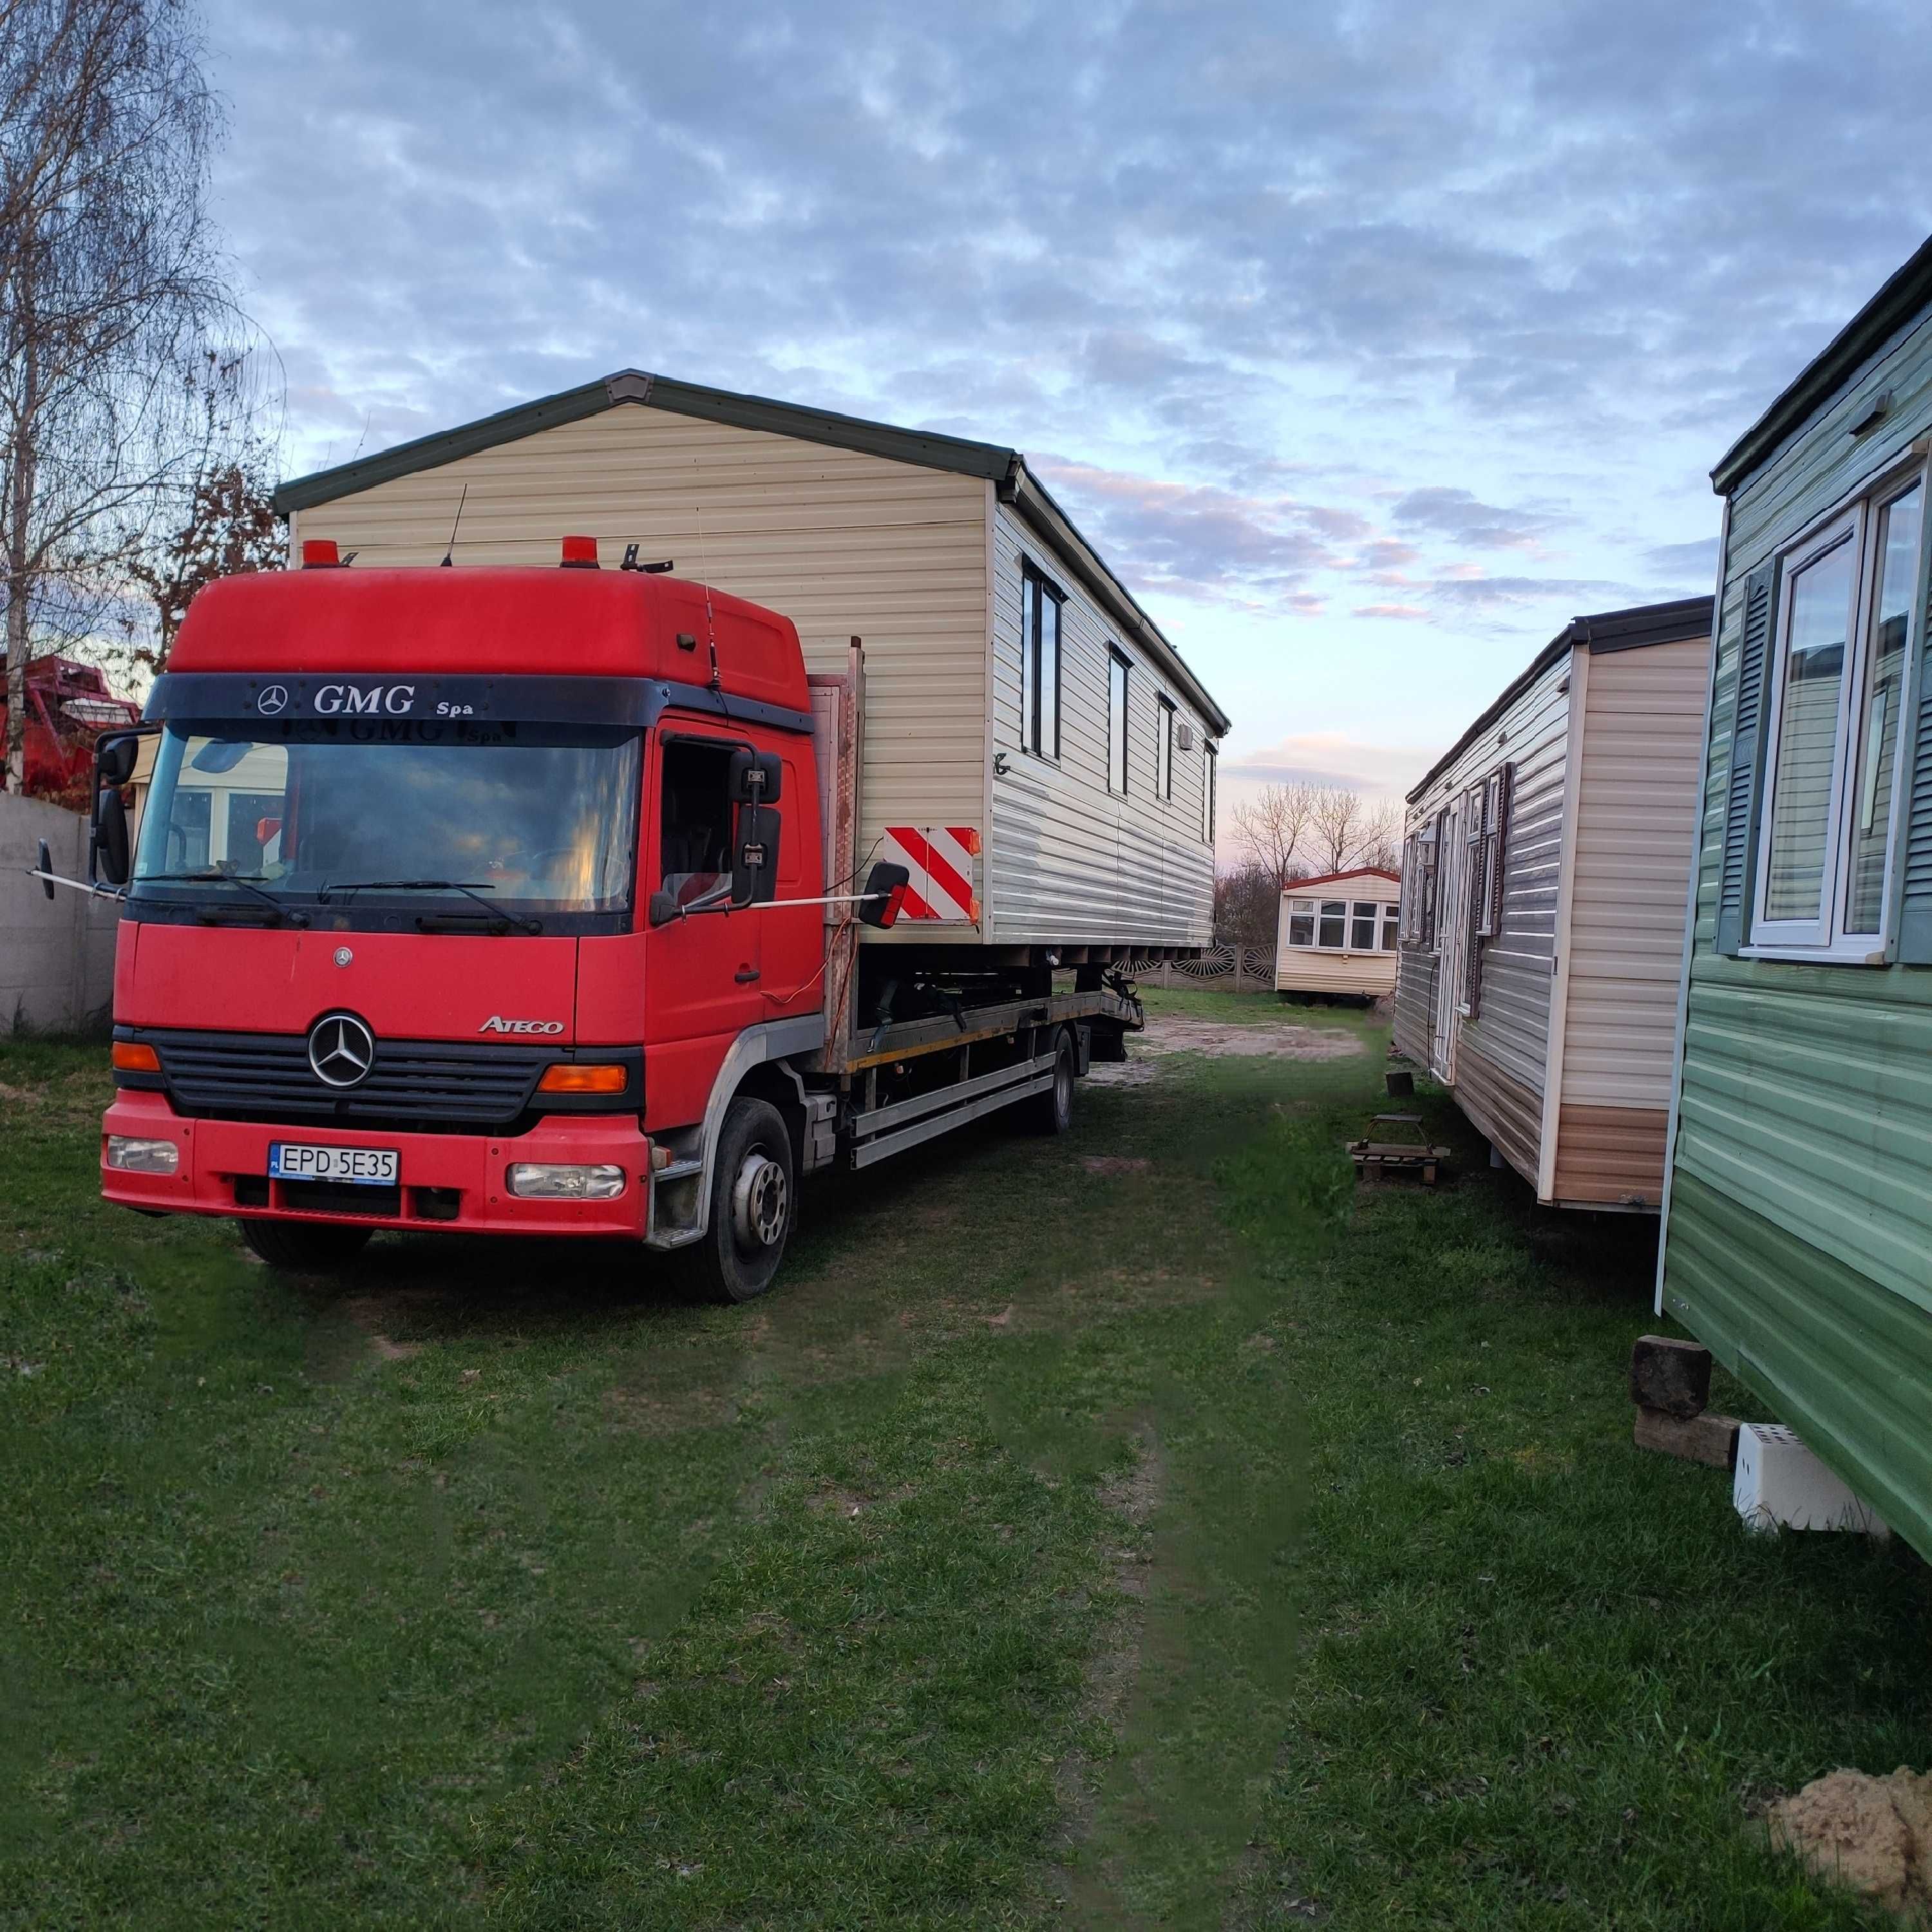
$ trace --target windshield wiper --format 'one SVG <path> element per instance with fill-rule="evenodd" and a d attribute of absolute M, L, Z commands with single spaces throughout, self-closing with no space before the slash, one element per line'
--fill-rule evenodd
<path fill-rule="evenodd" d="M 137 883 L 160 883 L 230 884 L 241 886 L 263 903 L 279 920 L 304 928 L 310 923 L 306 914 L 298 910 L 285 907 L 272 895 L 260 889 L 268 874 L 244 875 L 211 868 L 194 872 L 142 874 Z"/>
<path fill-rule="evenodd" d="M 542 932 L 542 921 L 534 917 L 518 918 L 501 910 L 480 896 L 496 889 L 490 882 L 468 883 L 444 880 L 389 880 L 325 884 L 318 893 L 318 898 L 326 903 L 332 892 L 346 893 L 363 890 L 416 891 L 457 891 L 472 898 L 495 920 L 532 934 Z"/>

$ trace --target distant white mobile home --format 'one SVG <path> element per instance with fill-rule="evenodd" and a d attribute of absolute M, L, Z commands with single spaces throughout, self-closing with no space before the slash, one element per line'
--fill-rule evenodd
<path fill-rule="evenodd" d="M 1282 892 L 1279 920 L 1276 985 L 1278 992 L 1358 995 L 1374 1000 L 1393 993 L 1396 980 L 1400 877 L 1380 868 L 1359 868 L 1292 883 Z"/>

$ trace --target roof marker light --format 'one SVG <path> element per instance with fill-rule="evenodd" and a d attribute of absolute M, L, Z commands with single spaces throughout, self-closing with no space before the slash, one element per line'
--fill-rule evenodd
<path fill-rule="evenodd" d="M 597 541 L 594 537 L 583 536 L 566 536 L 562 539 L 561 567 L 594 569 L 599 568 Z"/>
<path fill-rule="evenodd" d="M 302 568 L 305 568 L 341 567 L 341 560 L 337 542 L 329 539 L 308 539 L 303 542 L 302 546 Z"/>

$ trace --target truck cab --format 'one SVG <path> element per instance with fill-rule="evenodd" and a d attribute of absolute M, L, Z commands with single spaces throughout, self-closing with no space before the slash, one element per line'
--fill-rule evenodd
<path fill-rule="evenodd" d="M 664 574 L 596 567 L 595 546 L 570 539 L 562 569 L 345 568 L 326 544 L 310 545 L 304 568 L 218 581 L 196 599 L 146 710 L 158 740 L 125 890 L 115 990 L 115 1100 L 103 1123 L 103 1190 L 130 1208 L 236 1216 L 252 1246 L 278 1265 L 326 1266 L 347 1258 L 377 1228 L 608 1236 L 707 1250 L 715 1287 L 734 1299 L 761 1289 L 782 1253 L 813 1106 L 795 1067 L 824 1041 L 824 856 L 810 698 L 796 630 L 777 614 Z"/>

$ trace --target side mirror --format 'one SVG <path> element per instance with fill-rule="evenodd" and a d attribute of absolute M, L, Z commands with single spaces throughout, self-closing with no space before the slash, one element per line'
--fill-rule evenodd
<path fill-rule="evenodd" d="M 95 743 L 95 764 L 98 786 L 118 788 L 128 783 L 133 776 L 139 755 L 140 735 L 127 732 L 103 735 Z"/>
<path fill-rule="evenodd" d="M 676 921 L 681 916 L 682 909 L 675 896 L 668 891 L 658 889 L 650 895 L 648 906 L 648 920 L 651 928 L 656 928 Z"/>
<path fill-rule="evenodd" d="M 783 760 L 777 754 L 758 752 L 748 747 L 738 747 L 730 753 L 728 776 L 728 795 L 733 802 L 741 804 L 770 806 L 778 802 L 782 796 Z"/>
<path fill-rule="evenodd" d="M 879 928 L 891 928 L 899 916 L 910 880 L 910 872 L 905 866 L 882 861 L 872 867 L 858 909 L 858 916 L 862 923 Z"/>
<path fill-rule="evenodd" d="M 127 884 L 130 872 L 130 835 L 125 806 L 118 789 L 106 788 L 98 794 L 92 843 L 97 875 L 108 885 L 118 887 Z"/>
<path fill-rule="evenodd" d="M 775 897 L 779 844 L 782 823 L 782 818 L 755 803 L 742 806 L 737 813 L 731 878 L 730 904 L 736 908 L 770 902 Z"/>
<path fill-rule="evenodd" d="M 52 862 L 50 844 L 44 839 L 38 842 L 37 868 L 43 875 L 40 882 L 44 895 L 51 902 L 56 896 L 53 880 L 48 874 L 51 874 Z"/>
<path fill-rule="evenodd" d="M 119 788 L 131 779 L 138 760 L 142 733 L 126 731 L 105 734 L 95 741 L 89 860 L 89 881 L 119 886 L 126 884 L 130 869 L 128 819 Z"/>

